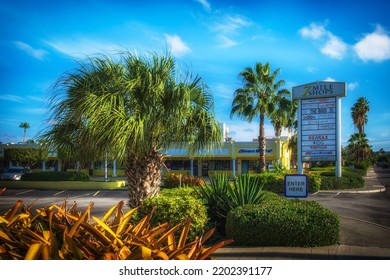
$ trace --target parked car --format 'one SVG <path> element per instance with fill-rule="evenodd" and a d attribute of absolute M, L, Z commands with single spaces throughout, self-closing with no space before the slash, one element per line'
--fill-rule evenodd
<path fill-rule="evenodd" d="M 8 168 L 5 172 L 1 174 L 1 179 L 6 180 L 20 180 L 22 175 L 26 173 L 29 173 L 29 169 L 24 167 L 10 167 L 12 168 Z"/>

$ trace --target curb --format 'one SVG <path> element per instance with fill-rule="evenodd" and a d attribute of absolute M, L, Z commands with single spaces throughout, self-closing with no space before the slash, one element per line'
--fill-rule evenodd
<path fill-rule="evenodd" d="M 376 189 L 364 190 L 321 190 L 316 193 L 338 193 L 336 194 L 345 193 L 373 193 L 386 192 L 386 188 L 384 186 L 380 186 L 380 188 L 378 184 L 378 187 Z"/>

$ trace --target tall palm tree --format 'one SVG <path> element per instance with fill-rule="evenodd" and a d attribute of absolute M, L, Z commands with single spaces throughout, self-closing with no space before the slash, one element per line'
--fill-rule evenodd
<path fill-rule="evenodd" d="M 24 132 L 23 141 L 24 144 L 25 142 L 27 129 L 31 127 L 30 126 L 29 123 L 25 122 L 21 122 L 23 123 L 20 123 L 19 127 L 22 128 L 23 128 Z"/>
<path fill-rule="evenodd" d="M 368 118 L 367 114 L 370 110 L 369 101 L 364 97 L 360 97 L 356 102 L 351 109 L 351 115 L 353 122 L 359 133 L 364 133 L 364 127 L 368 122 Z"/>
<path fill-rule="evenodd" d="M 54 123 L 42 136 L 52 143 L 65 154 L 92 159 L 88 154 L 92 153 L 102 159 L 105 154 L 125 163 L 125 170 L 128 180 L 129 206 L 136 207 L 141 201 L 157 194 L 161 183 L 161 171 L 165 156 L 162 151 L 174 143 L 192 150 L 203 148 L 210 148 L 222 141 L 221 131 L 214 115 L 212 95 L 201 78 L 197 76 L 193 77 L 189 74 L 184 77 L 176 75 L 176 61 L 169 55 L 163 56 L 153 55 L 140 57 L 124 52 L 116 60 L 111 57 L 92 57 L 78 65 L 73 71 L 65 73 L 54 86 L 50 106 Z"/>
<path fill-rule="evenodd" d="M 259 144 L 259 164 L 258 171 L 261 172 L 265 171 L 265 151 L 266 145 L 264 129 L 264 125 L 265 117 L 270 117 L 275 109 L 274 99 L 275 94 L 284 83 L 284 80 L 276 81 L 276 78 L 280 71 L 280 68 L 271 73 L 270 63 L 263 64 L 259 62 L 255 64 L 254 68 L 246 67 L 239 75 L 242 79 L 243 87 L 235 90 L 230 117 L 236 115 L 245 119 L 251 122 L 254 117 L 259 117 L 259 134 L 258 138 Z"/>

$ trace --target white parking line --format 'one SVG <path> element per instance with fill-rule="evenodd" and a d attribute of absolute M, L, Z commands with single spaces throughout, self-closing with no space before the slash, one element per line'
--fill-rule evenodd
<path fill-rule="evenodd" d="M 93 197 L 97 196 L 100 192 L 100 190 L 98 191 L 94 194 L 93 193 Z"/>
<path fill-rule="evenodd" d="M 338 196 L 341 192 L 339 192 L 334 196 Z"/>
<path fill-rule="evenodd" d="M 59 192 L 58 192 L 52 195 L 55 196 L 56 196 L 63 193 L 67 191 L 68 190 L 63 190 Z"/>
<path fill-rule="evenodd" d="M 16 193 L 16 195 L 20 195 L 26 193 L 34 191 L 34 189 L 29 189 L 31 190 L 27 190 L 22 192 Z"/>

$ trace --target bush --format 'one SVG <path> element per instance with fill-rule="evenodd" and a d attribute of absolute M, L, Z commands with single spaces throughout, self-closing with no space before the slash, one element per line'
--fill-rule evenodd
<path fill-rule="evenodd" d="M 197 198 L 198 198 L 197 192 L 196 192 L 194 188 L 190 187 L 180 187 L 182 188 L 165 189 L 161 189 L 160 194 L 160 195 L 169 196 L 183 196 L 181 197 L 191 196 Z"/>
<path fill-rule="evenodd" d="M 79 212 L 74 205 L 70 207 L 52 205 L 44 209 L 36 209 L 37 215 L 23 207 L 22 201 L 18 201 L 13 208 L 8 210 L 5 214 L 0 214 L 0 260 L 30 260 L 34 259 L 47 260 L 191 260 L 198 260 L 211 259 L 210 255 L 220 247 L 230 244 L 232 240 L 221 241 L 207 248 L 204 243 L 214 234 L 214 228 L 202 236 L 198 236 L 189 243 L 186 242 L 188 230 L 191 225 L 190 221 L 186 220 L 171 226 L 167 223 L 163 223 L 155 227 L 151 227 L 149 221 L 158 211 L 153 210 L 137 223 L 133 223 L 132 216 L 138 209 L 136 207 L 123 214 L 123 201 L 109 209 L 101 219 L 94 216 L 90 220 L 93 204 L 92 202 L 85 212 Z M 175 239 L 175 233 L 181 237 Z"/>
<path fill-rule="evenodd" d="M 252 176 L 258 177 L 260 181 L 263 186 L 263 190 L 268 191 L 270 191 L 279 194 L 284 194 L 284 175 L 280 174 L 272 173 L 263 173 L 259 174 L 251 175 Z M 321 179 L 319 175 L 313 174 L 306 174 L 308 177 L 308 192 L 310 193 L 314 193 L 318 191 L 319 191 L 321 184 Z"/>
<path fill-rule="evenodd" d="M 240 175 L 235 179 L 232 182 L 226 174 L 218 174 L 210 178 L 210 184 L 205 184 L 205 187 L 194 188 L 207 207 L 208 209 L 208 214 L 212 223 L 214 223 L 219 231 L 223 232 L 224 230 L 227 213 L 234 208 L 248 204 L 254 204 L 261 203 L 263 196 L 262 185 L 258 177 L 254 177 L 247 174 Z"/>
<path fill-rule="evenodd" d="M 367 175 L 367 170 L 362 169 L 354 167 L 356 168 L 352 169 L 349 169 L 350 172 L 354 172 L 360 175 L 361 177 L 362 175 L 362 177 Z"/>
<path fill-rule="evenodd" d="M 169 224 L 174 225 L 179 223 L 189 218 L 191 219 L 191 224 L 189 238 L 192 239 L 204 230 L 208 224 L 207 208 L 202 202 L 193 195 L 193 190 L 190 188 L 180 188 L 176 189 L 168 189 L 160 193 L 160 195 L 146 200 L 142 202 L 142 207 L 140 211 L 141 218 L 144 214 L 149 212 L 156 207 L 157 211 L 155 212 L 151 221 L 151 226 L 156 226 L 165 222 L 169 222 Z"/>
<path fill-rule="evenodd" d="M 273 199 L 262 204 L 258 205 L 247 205 L 234 209 L 228 213 L 226 221 L 226 237 L 235 240 L 235 245 L 240 246 L 299 246 L 308 247 L 332 245 L 337 243 L 339 236 L 339 219 L 336 213 L 325 208 L 315 201 L 299 200 L 289 200 L 281 197 L 278 199 Z"/>
<path fill-rule="evenodd" d="M 343 171 L 341 177 L 336 177 L 334 172 L 322 172 L 321 175 L 321 190 L 329 190 L 348 189 L 363 188 L 365 184 L 365 182 L 361 175 L 356 172 L 350 171 Z"/>
<path fill-rule="evenodd" d="M 26 181 L 89 181 L 89 176 L 87 173 L 83 172 L 70 171 L 66 172 L 62 171 L 50 171 L 48 172 L 39 172 L 27 173 L 22 175 L 21 180 Z"/>
<path fill-rule="evenodd" d="M 250 176 L 256 177 L 260 181 L 263 186 L 263 190 L 268 191 L 270 191 L 279 194 L 283 194 L 284 192 L 284 176 L 280 174 L 276 173 L 261 173 L 259 174 L 255 174 Z"/>
<path fill-rule="evenodd" d="M 321 188 L 321 176 L 317 174 L 306 174 L 308 178 L 308 191 L 309 193 L 313 193 L 318 192 Z"/>
<path fill-rule="evenodd" d="M 204 180 L 200 177 L 184 175 L 176 174 L 172 173 L 163 178 L 163 187 L 166 188 L 176 188 L 186 186 L 203 186 L 204 184 Z"/>

